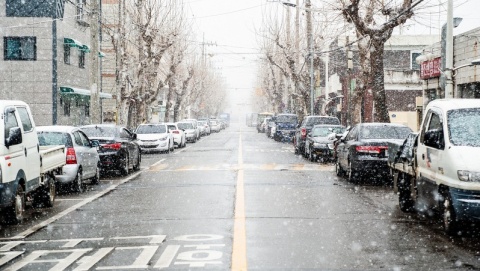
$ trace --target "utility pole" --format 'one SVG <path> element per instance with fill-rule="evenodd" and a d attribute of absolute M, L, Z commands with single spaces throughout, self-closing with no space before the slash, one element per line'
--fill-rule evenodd
<path fill-rule="evenodd" d="M 446 56 L 445 77 L 446 81 L 445 92 L 445 98 L 454 98 L 453 91 L 453 78 L 452 74 L 453 70 L 453 0 L 448 0 L 447 13 L 447 20 L 446 43 Z"/>
<path fill-rule="evenodd" d="M 90 89 L 91 93 L 90 100 L 90 117 L 91 123 L 101 123 L 100 109 L 99 86 L 99 64 L 98 60 L 99 46 L 99 9 L 99 0 L 92 0 L 91 3 L 90 39 L 91 41 L 90 64 Z"/>
<path fill-rule="evenodd" d="M 314 115 L 314 71 L 313 66 L 314 62 L 313 45 L 312 22 L 311 5 L 311 0 L 306 0 L 305 3 L 306 12 L 307 20 L 307 43 L 309 54 L 308 52 L 310 63 L 310 115 Z"/>

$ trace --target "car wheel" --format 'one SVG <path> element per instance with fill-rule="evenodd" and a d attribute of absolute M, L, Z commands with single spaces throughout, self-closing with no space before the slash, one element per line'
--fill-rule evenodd
<path fill-rule="evenodd" d="M 401 211 L 406 212 L 411 212 L 413 211 L 414 203 L 413 198 L 412 200 L 410 188 L 411 186 L 410 182 L 409 177 L 402 173 L 399 173 L 398 180 L 399 202 L 399 206 Z"/>
<path fill-rule="evenodd" d="M 127 155 L 125 155 L 123 159 L 124 161 L 122 163 L 120 170 L 122 175 L 128 175 L 129 171 L 129 160 Z"/>
<path fill-rule="evenodd" d="M 72 189 L 74 192 L 81 193 L 85 191 L 85 186 L 83 182 L 83 176 L 81 171 L 80 169 L 77 173 L 76 177 L 73 182 L 72 185 Z"/>
<path fill-rule="evenodd" d="M 100 180 L 101 171 L 100 166 L 100 164 L 98 164 L 96 168 L 96 171 L 94 176 L 91 180 L 91 183 L 94 184 L 99 184 Z"/>
<path fill-rule="evenodd" d="M 133 168 L 134 171 L 136 171 L 140 170 L 141 162 L 141 155 L 139 151 L 138 153 L 137 160 Z"/>
<path fill-rule="evenodd" d="M 458 223 L 455 212 L 453 206 L 451 197 L 448 191 L 444 193 L 442 207 L 442 213 L 443 227 L 445 232 L 449 235 L 453 235 L 457 234 L 458 227 Z"/>
<path fill-rule="evenodd" d="M 53 207 L 51 206 L 53 206 L 56 195 L 56 189 L 54 177 L 50 175 L 46 175 L 47 180 L 46 181 L 46 186 L 41 188 L 35 195 L 32 203 L 35 208 Z"/>
<path fill-rule="evenodd" d="M 338 158 L 335 163 L 335 167 L 336 175 L 340 177 L 344 176 L 345 173 L 340 164 L 338 160 Z"/>
<path fill-rule="evenodd" d="M 13 204 L 7 209 L 5 215 L 6 223 L 11 224 L 18 224 L 22 222 L 24 218 L 25 206 L 25 194 L 23 188 L 20 184 L 18 184 Z"/>
<path fill-rule="evenodd" d="M 353 183 L 356 182 L 357 178 L 356 174 L 358 173 L 356 172 L 355 171 L 352 167 L 352 165 L 351 161 L 349 161 L 348 166 L 347 172 L 348 176 L 348 180 Z"/>

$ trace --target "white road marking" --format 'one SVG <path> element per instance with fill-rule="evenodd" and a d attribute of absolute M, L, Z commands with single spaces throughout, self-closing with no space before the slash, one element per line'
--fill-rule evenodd
<path fill-rule="evenodd" d="M 76 262 L 80 264 L 80 265 L 72 271 L 85 271 L 89 270 L 97 263 L 112 251 L 113 251 L 114 247 L 105 247 L 107 248 L 102 248 L 92 256 L 85 256 L 81 258 L 81 259 Z"/>
<path fill-rule="evenodd" d="M 150 242 L 148 243 L 153 244 L 162 244 L 166 237 L 166 235 L 150 235 L 148 236 L 137 236 L 119 237 L 112 237 L 111 239 L 123 240 L 136 239 L 146 239 L 151 238 Z"/>
<path fill-rule="evenodd" d="M 162 269 L 163 268 L 167 268 L 170 266 L 180 247 L 179 245 L 168 245 L 155 265 L 154 268 Z"/>
<path fill-rule="evenodd" d="M 92 250 L 90 247 L 85 249 L 60 250 L 42 250 L 34 251 L 17 262 L 5 270 L 8 271 L 15 271 L 19 270 L 27 265 L 30 265 L 34 263 L 42 264 L 45 263 L 58 263 L 50 269 L 48 270 L 53 271 L 61 271 L 63 270 L 72 264 L 79 258 L 87 252 Z M 60 259 L 52 259 L 48 257 L 43 257 L 49 254 L 53 254 L 55 253 L 62 254 L 66 253 L 70 253 L 66 258 Z M 36 260 L 39 258 L 46 259 L 44 260 Z"/>
<path fill-rule="evenodd" d="M 107 266 L 97 267 L 96 270 L 108 270 L 131 269 L 147 269 L 149 268 L 148 264 L 151 259 L 152 258 L 159 247 L 160 246 L 144 246 L 140 247 L 116 247 L 115 250 L 133 250 L 142 249 L 142 252 L 140 254 L 133 263 L 132 265 L 122 266 Z"/>

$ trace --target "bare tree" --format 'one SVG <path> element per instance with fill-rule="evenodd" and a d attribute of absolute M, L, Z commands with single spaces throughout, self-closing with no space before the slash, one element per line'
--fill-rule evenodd
<path fill-rule="evenodd" d="M 358 89 L 355 98 L 355 108 L 358 110 L 365 95 L 371 88 L 375 109 L 374 121 L 389 122 L 389 118 L 384 85 L 384 68 L 383 64 L 384 54 L 384 44 L 390 38 L 395 27 L 406 22 L 414 14 L 413 9 L 424 0 L 417 0 L 414 4 L 413 0 L 401 0 L 401 4 L 397 5 L 396 1 L 381 2 L 374 0 L 341 0 L 343 15 L 347 22 L 352 23 L 355 28 L 359 42 L 358 41 L 361 64 L 361 77 L 362 83 Z M 356 122 L 360 121 L 357 117 Z M 354 115 L 358 116 L 358 112 Z"/>

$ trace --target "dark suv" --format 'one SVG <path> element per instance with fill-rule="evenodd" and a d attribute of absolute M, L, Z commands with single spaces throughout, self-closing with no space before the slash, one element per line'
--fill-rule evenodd
<path fill-rule="evenodd" d="M 290 142 L 293 138 L 295 133 L 295 129 L 298 123 L 298 119 L 297 115 L 293 114 L 278 114 L 275 118 L 275 122 L 276 128 L 274 136 L 274 140 L 279 141 L 286 141 Z"/>
<path fill-rule="evenodd" d="M 300 153 L 305 155 L 305 140 L 308 134 L 311 130 L 314 125 L 319 125 L 323 124 L 330 125 L 340 125 L 340 121 L 337 117 L 325 116 L 321 116 L 315 115 L 317 116 L 306 116 L 303 120 L 301 124 L 297 126 L 294 137 L 293 142 L 295 149 L 296 154 Z"/>

